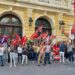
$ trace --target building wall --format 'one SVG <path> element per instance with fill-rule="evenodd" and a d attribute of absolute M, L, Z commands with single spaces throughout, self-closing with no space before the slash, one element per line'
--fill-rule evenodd
<path fill-rule="evenodd" d="M 33 32 L 34 34 L 35 30 L 35 22 L 39 17 L 44 16 L 48 17 L 48 18 L 50 21 L 52 28 L 52 34 L 55 34 L 57 36 L 61 36 L 63 37 L 61 38 L 66 39 L 66 37 L 64 35 L 62 36 L 61 31 L 59 28 L 59 15 L 60 13 L 50 11 L 38 10 L 40 9 L 36 10 L 38 9 L 33 9 L 22 7 L 12 6 L 6 5 L 2 5 L 1 3 L 0 8 L 0 16 L 4 13 L 10 12 L 14 12 L 16 15 L 17 16 L 19 17 L 22 22 L 22 26 L 23 30 L 22 29 L 23 35 L 27 35 L 25 36 L 30 37 Z M 60 16 L 63 20 L 65 23 L 65 32 L 69 32 L 72 26 L 69 25 L 72 24 L 74 19 L 74 17 L 70 15 L 63 14 L 62 17 Z M 33 21 L 32 25 L 30 27 L 29 24 L 29 17 L 32 17 Z"/>

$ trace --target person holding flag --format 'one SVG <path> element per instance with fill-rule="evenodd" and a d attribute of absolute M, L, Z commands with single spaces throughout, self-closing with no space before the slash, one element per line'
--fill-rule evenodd
<path fill-rule="evenodd" d="M 50 59 L 51 48 L 51 44 L 48 42 L 46 45 L 45 56 L 45 66 L 47 61 L 48 61 L 48 64 L 51 64 Z"/>
<path fill-rule="evenodd" d="M 44 66 L 44 60 L 46 47 L 45 48 L 45 43 L 43 42 L 41 42 L 39 53 L 38 58 L 38 66 L 40 66 L 40 63 L 41 61 Z"/>
<path fill-rule="evenodd" d="M 16 60 L 17 56 L 16 55 L 15 46 L 12 44 L 11 44 L 8 49 L 10 53 L 10 67 L 12 67 L 13 63 L 15 68 L 16 66 Z"/>

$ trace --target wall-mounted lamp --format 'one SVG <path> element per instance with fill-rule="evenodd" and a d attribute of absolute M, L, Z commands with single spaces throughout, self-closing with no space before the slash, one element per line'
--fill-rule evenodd
<path fill-rule="evenodd" d="M 63 20 L 59 20 L 59 26 L 60 24 L 59 28 L 60 30 L 62 26 L 66 24 L 64 22 Z"/>
<path fill-rule="evenodd" d="M 29 16 L 29 26 L 31 26 L 33 21 L 31 16 L 30 18 Z"/>

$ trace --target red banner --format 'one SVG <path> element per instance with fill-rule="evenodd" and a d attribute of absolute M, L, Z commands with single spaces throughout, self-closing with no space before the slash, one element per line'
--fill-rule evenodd
<path fill-rule="evenodd" d="M 31 41 L 32 40 L 38 37 L 38 34 L 37 33 L 33 33 L 30 37 Z"/>
<path fill-rule="evenodd" d="M 16 32 L 15 35 L 16 40 L 21 41 L 20 37 Z"/>
<path fill-rule="evenodd" d="M 11 44 L 13 44 L 15 46 L 21 41 L 20 36 L 16 33 L 14 33 L 14 36 L 15 38 L 11 40 Z"/>
<path fill-rule="evenodd" d="M 44 32 L 37 38 L 39 39 L 43 38 L 41 39 L 46 39 L 48 35 L 48 34 Z"/>
<path fill-rule="evenodd" d="M 12 43 L 15 47 L 18 43 L 18 40 L 12 39 L 11 41 L 11 45 Z"/>
<path fill-rule="evenodd" d="M 42 36 L 43 39 L 46 39 L 48 35 L 47 33 L 43 33 Z"/>
<path fill-rule="evenodd" d="M 25 35 L 23 38 L 22 36 L 21 43 L 23 45 L 24 45 L 28 39 Z"/>

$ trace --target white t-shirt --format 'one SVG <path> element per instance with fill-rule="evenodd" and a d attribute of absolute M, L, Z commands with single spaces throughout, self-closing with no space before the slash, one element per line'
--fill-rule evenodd
<path fill-rule="evenodd" d="M 5 48 L 4 47 L 0 47 L 0 56 L 4 55 L 4 52 Z"/>
<path fill-rule="evenodd" d="M 18 47 L 17 51 L 18 49 L 18 53 L 22 53 L 22 47 Z"/>
<path fill-rule="evenodd" d="M 47 44 L 45 52 L 49 53 L 50 51 L 50 47 L 52 46 L 48 45 Z"/>

